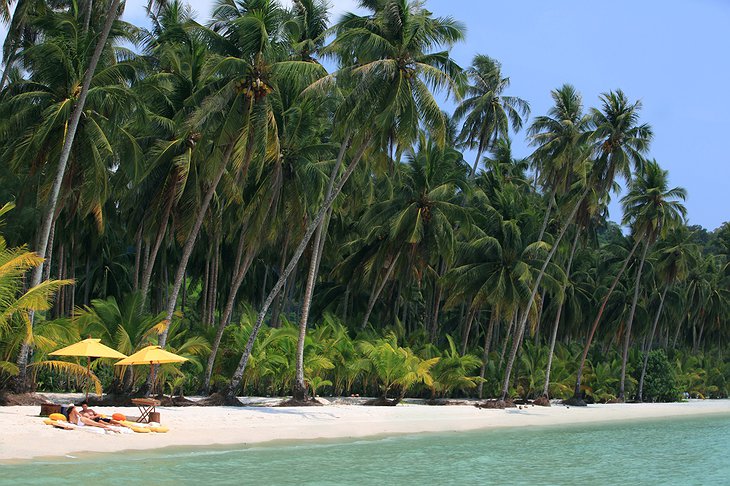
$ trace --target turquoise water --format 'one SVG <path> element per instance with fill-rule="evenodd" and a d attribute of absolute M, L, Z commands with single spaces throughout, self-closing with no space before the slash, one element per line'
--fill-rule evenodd
<path fill-rule="evenodd" d="M 520 428 L 449 434 L 428 434 L 350 441 L 335 441 L 197 450 L 168 449 L 155 452 L 130 452 L 9 465 L 0 465 L 0 484 L 35 485 L 73 485 L 88 484 L 133 486 L 139 484 L 309 484 L 313 485 L 362 484 L 383 485 L 400 484 L 605 484 L 695 484 L 699 485 L 730 484 L 730 416 L 659 420 L 588 426 Z"/>

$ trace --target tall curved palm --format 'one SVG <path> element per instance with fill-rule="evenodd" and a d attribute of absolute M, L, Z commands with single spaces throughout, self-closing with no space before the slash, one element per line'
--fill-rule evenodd
<path fill-rule="evenodd" d="M 315 56 L 319 53 L 324 46 L 326 38 L 329 13 L 329 3 L 325 0 L 293 0 L 293 9 L 294 19 L 287 27 L 291 25 L 292 49 L 295 53 L 296 58 L 303 61 L 316 62 Z"/>
<path fill-rule="evenodd" d="M 520 206 L 521 199 L 517 190 L 506 185 L 504 190 L 496 193 L 492 199 L 493 208 L 474 218 L 479 231 L 475 238 L 461 245 L 461 263 L 447 274 L 446 280 L 454 285 L 451 300 L 470 295 L 469 307 L 471 311 L 489 304 L 492 308 L 491 319 L 486 333 L 482 369 L 480 375 L 483 379 L 492 333 L 501 316 L 512 316 L 525 306 L 541 263 L 538 256 L 544 248 L 543 242 L 530 243 L 524 236 L 524 223 L 519 220 L 523 210 Z M 554 265 L 548 265 L 546 269 L 548 276 L 547 283 L 554 287 L 561 278 L 561 270 Z M 462 344 L 462 350 L 466 349 L 468 326 Z M 521 336 L 516 331 L 513 340 L 520 340 Z M 528 306 L 525 313 L 534 315 Z"/>
<path fill-rule="evenodd" d="M 39 254 L 45 256 L 56 214 L 59 196 L 66 174 L 67 164 L 70 158 L 78 127 L 85 110 L 86 101 L 90 93 L 91 84 L 96 72 L 97 67 L 105 50 L 109 51 L 107 42 L 113 25 L 120 14 L 120 0 L 112 0 L 110 4 L 100 32 L 85 32 L 83 37 L 92 42 L 96 42 L 92 55 L 88 60 L 83 56 L 82 68 L 78 72 L 78 83 L 74 88 L 63 111 L 67 116 L 68 122 L 65 126 L 62 146 L 58 156 L 59 160 L 50 189 L 38 233 L 38 245 L 37 250 Z M 25 390 L 26 365 L 30 348 L 29 343 L 24 343 L 18 358 L 18 365 L 20 372 L 17 382 L 17 387 Z M 76 24 L 78 19 L 68 14 L 69 19 L 62 19 L 64 13 L 60 13 L 61 18 L 51 15 L 52 23 L 62 30 L 76 30 L 68 23 Z M 38 286 L 43 278 L 43 262 L 32 270 L 31 287 Z M 31 313 L 31 324 L 33 321 L 33 313 Z M 72 40 L 77 38 L 71 35 Z"/>
<path fill-rule="evenodd" d="M 531 157 L 531 162 L 541 187 L 547 196 L 547 208 L 538 239 L 542 239 L 556 198 L 566 194 L 584 170 L 581 166 L 590 153 L 585 139 L 590 127 L 590 117 L 583 112 L 582 98 L 572 85 L 566 84 L 550 92 L 554 103 L 546 115 L 536 117 L 528 131 L 529 143 L 536 148 Z"/>
<path fill-rule="evenodd" d="M 498 139 L 508 137 L 510 124 L 514 132 L 519 131 L 523 124 L 523 120 L 529 116 L 530 109 L 528 102 L 518 97 L 507 96 L 502 93 L 510 86 L 510 78 L 501 76 L 501 63 L 485 55 L 476 55 L 472 62 L 472 66 L 464 72 L 472 82 L 465 89 L 465 98 L 454 111 L 454 117 L 456 121 L 465 120 L 458 139 L 468 147 L 477 149 L 477 155 L 471 171 L 471 177 L 475 176 L 482 154 L 495 146 Z"/>
<path fill-rule="evenodd" d="M 147 40 L 146 51 L 159 67 L 159 71 L 147 77 L 134 87 L 144 100 L 148 111 L 140 135 L 141 140 L 150 140 L 146 155 L 149 166 L 144 172 L 144 177 L 137 186 L 142 194 L 135 194 L 135 204 L 141 198 L 148 202 L 140 223 L 143 237 L 149 252 L 142 269 L 140 287 L 143 307 L 148 297 L 148 293 L 159 250 L 169 229 L 169 222 L 182 198 L 190 200 L 193 192 L 187 185 L 191 172 L 195 174 L 194 157 L 195 149 L 202 136 L 201 130 L 187 123 L 194 110 L 193 98 L 200 95 L 206 84 L 203 78 L 208 49 L 196 31 L 197 24 L 193 21 L 191 9 L 174 0 L 162 7 L 154 17 L 152 30 L 146 33 Z M 185 207 L 182 211 L 187 212 L 191 208 Z"/>
<path fill-rule="evenodd" d="M 370 15 L 362 16 L 347 13 L 334 28 L 335 39 L 323 52 L 339 59 L 340 68 L 334 76 L 326 77 L 323 82 L 314 84 L 316 89 L 331 88 L 333 79 L 342 85 L 346 95 L 335 116 L 335 130 L 345 134 L 340 153 L 344 157 L 347 143 L 356 131 L 364 132 L 356 140 L 360 145 L 336 185 L 331 177 L 327 192 L 328 196 L 313 219 L 284 271 L 266 299 L 226 394 L 231 400 L 239 388 L 247 362 L 259 329 L 273 300 L 296 265 L 310 239 L 373 139 L 377 142 L 376 147 L 385 147 L 390 142 L 407 145 L 416 139 L 421 126 L 425 126 L 439 144 L 445 141 L 448 124 L 430 89 L 456 90 L 455 80 L 460 71 L 447 52 L 432 52 L 435 48 L 452 45 L 463 38 L 463 26 L 450 18 L 436 18 L 419 3 L 406 0 L 362 0 L 360 5 L 372 11 Z M 307 286 L 313 285 L 311 266 Z M 359 130 L 368 125 L 371 130 Z M 297 377 L 298 386 L 302 385 L 301 380 Z"/>
<path fill-rule="evenodd" d="M 214 126 L 207 141 L 214 156 L 212 162 L 207 158 L 202 159 L 204 173 L 209 171 L 205 194 L 195 212 L 195 218 L 187 235 L 167 305 L 167 320 L 172 319 L 189 260 L 206 214 L 224 173 L 230 168 L 233 179 L 245 183 L 254 158 L 262 163 L 280 150 L 276 136 L 276 121 L 272 114 L 272 98 L 277 95 L 277 80 L 296 75 L 315 80 L 323 68 L 312 63 L 289 61 L 285 59 L 285 37 L 281 28 L 284 11 L 276 1 L 270 0 L 221 0 L 215 8 L 211 27 L 202 33 L 214 49 L 207 74 L 215 89 L 205 96 L 190 122 L 199 126 Z M 160 345 L 166 344 L 166 331 L 160 335 Z"/>
<path fill-rule="evenodd" d="M 650 143 L 653 137 L 653 131 L 647 123 L 639 124 L 642 105 L 641 101 L 630 102 L 621 89 L 600 95 L 602 106 L 600 110 L 595 108 L 591 109 L 591 124 L 593 128 L 591 135 L 594 150 L 597 156 L 592 168 L 591 181 L 601 192 L 606 193 L 611 190 L 617 175 L 627 181 L 631 179 L 632 170 L 638 170 L 642 167 L 644 160 L 644 155 L 648 152 Z"/>
<path fill-rule="evenodd" d="M 686 199 L 686 190 L 680 187 L 669 188 L 668 171 L 662 169 L 656 161 L 646 161 L 629 185 L 629 193 L 621 199 L 624 214 L 622 222 L 631 226 L 636 238 L 644 242 L 644 248 L 639 263 L 636 275 L 632 305 L 625 325 L 622 361 L 621 379 L 619 386 L 619 399 L 624 399 L 625 391 L 625 377 L 631 331 L 639 294 L 642 271 L 648 251 L 659 236 L 670 228 L 675 227 L 683 223 L 687 210 L 681 202 Z"/>
<path fill-rule="evenodd" d="M 643 401 L 643 388 L 649 354 L 652 348 L 655 334 L 669 289 L 677 282 L 681 282 L 688 275 L 690 268 L 696 264 L 699 250 L 690 238 L 690 233 L 684 225 L 671 229 L 665 237 L 658 243 L 657 272 L 663 289 L 659 298 L 659 305 L 654 318 L 652 328 L 649 335 L 648 346 L 645 352 L 643 364 L 638 386 L 637 401 Z"/>
<path fill-rule="evenodd" d="M 402 176 L 402 190 L 394 193 L 389 199 L 372 205 L 361 220 L 366 233 L 366 239 L 372 242 L 382 238 L 381 246 L 384 250 L 385 255 L 377 255 L 375 259 L 389 264 L 381 282 L 371 294 L 361 327 L 365 327 L 378 297 L 394 268 L 396 262 L 401 254 L 405 254 L 409 268 L 416 268 L 420 279 L 428 273 L 439 275 L 439 268 L 429 268 L 434 260 L 443 261 L 447 266 L 453 260 L 456 227 L 467 223 L 466 213 L 459 204 L 459 197 L 468 189 L 462 157 L 458 151 L 450 148 L 442 148 L 422 135 L 418 147 L 408 155 Z M 382 263 L 367 266 L 375 269 L 374 280 L 378 280 Z"/>
<path fill-rule="evenodd" d="M 588 179 L 588 190 L 595 190 L 598 194 L 605 195 L 614 189 L 617 174 L 630 181 L 631 170 L 641 168 L 644 154 L 648 151 L 653 134 L 651 127 L 647 124 L 639 124 L 640 116 L 641 102 L 630 103 L 622 90 L 601 94 L 602 110 L 592 109 L 591 124 L 593 128 L 590 139 L 593 145 L 595 157 Z M 576 376 L 574 394 L 575 400 L 580 400 L 582 375 L 588 353 L 597 328 L 612 292 L 624 272 L 629 261 L 642 239 L 636 239 L 634 246 L 621 269 L 616 275 L 613 283 L 603 300 L 587 337 Z"/>

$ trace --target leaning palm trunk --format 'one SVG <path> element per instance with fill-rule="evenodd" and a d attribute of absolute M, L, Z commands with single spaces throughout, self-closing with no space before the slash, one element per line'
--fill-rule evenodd
<path fill-rule="evenodd" d="M 666 295 L 670 285 L 666 285 L 660 297 L 660 304 L 655 317 L 652 328 L 647 349 L 646 350 L 643 362 L 642 371 L 640 377 L 637 398 L 639 402 L 643 402 L 643 390 L 645 379 L 646 370 L 648 362 L 649 353 L 651 352 L 653 344 L 653 340 L 663 307 Z"/>
<path fill-rule="evenodd" d="M 400 250 L 392 261 L 379 285 L 375 289 L 375 291 L 371 294 L 363 320 L 361 323 L 361 329 L 365 329 L 376 302 L 383 290 L 395 268 L 397 262 L 401 253 Z M 377 273 L 376 278 L 377 280 Z"/>
<path fill-rule="evenodd" d="M 242 262 L 236 267 L 236 271 L 232 278 L 231 286 L 224 310 L 221 316 L 215 338 L 211 346 L 211 352 L 207 364 L 202 393 L 209 394 L 213 369 L 214 365 L 225 328 L 229 323 L 235 303 L 236 296 L 246 274 L 253 260 L 255 254 L 252 250 L 248 250 Z M 242 230 L 239 242 L 237 258 L 240 259 L 245 245 L 245 238 Z"/>
<path fill-rule="evenodd" d="M 328 219 L 326 216 L 317 228 L 312 248 L 312 253 L 306 286 L 302 304 L 297 347 L 295 380 L 293 390 L 293 400 L 306 400 L 307 389 L 304 380 L 304 350 L 306 333 L 313 294 L 324 245 L 323 233 L 326 233 L 326 228 L 328 224 Z M 331 196 L 342 161 L 346 153 L 349 135 L 346 135 L 342 143 L 328 182 L 325 194 L 325 200 Z"/>
<path fill-rule="evenodd" d="M 554 350 L 556 342 L 557 334 L 564 304 L 564 295 L 557 310 L 557 311 L 551 336 L 548 360 L 546 368 L 545 381 L 543 392 L 543 397 L 549 397 L 550 374 L 554 355 Z M 577 230 L 576 233 L 571 250 L 568 263 L 566 267 L 566 278 L 570 280 L 570 275 L 572 264 L 580 233 Z M 566 290 L 564 286 L 563 291 Z"/>
<path fill-rule="evenodd" d="M 584 199 L 587 195 L 590 189 L 586 189 L 579 198 L 554 242 L 551 249 L 546 258 L 535 281 L 529 300 L 521 317 L 520 322 L 515 331 L 515 337 L 506 368 L 502 390 L 501 399 L 505 399 L 509 391 L 510 376 L 517 352 L 523 337 L 530 311 L 538 291 L 542 279 L 551 260 L 556 253 L 560 243 L 568 228 L 572 223 Z"/>
<path fill-rule="evenodd" d="M 226 169 L 234 150 L 235 143 L 231 142 L 226 151 L 220 166 L 211 183 L 204 197 L 198 212 L 193 228 L 188 236 L 184 246 L 180 262 L 177 269 L 173 286 L 172 291 L 168 299 L 165 319 L 168 324 L 159 337 L 159 345 L 164 348 L 167 340 L 169 327 L 175 308 L 178 295 L 182 286 L 187 267 L 188 262 L 191 255 L 201 227 L 211 201 L 216 191 L 218 185 Z"/>
<path fill-rule="evenodd" d="M 66 134 L 55 176 L 49 197 L 48 205 L 44 213 L 36 253 L 40 255 L 45 255 L 48 247 L 48 243 L 61 187 L 77 130 L 85 105 L 92 79 L 111 30 L 113 23 L 117 16 L 121 0 L 112 0 L 102 31 L 91 58 L 86 72 L 84 76 L 79 97 L 68 123 Z M 26 339 L 22 345 L 18 356 L 17 363 L 19 370 L 17 381 L 18 387 L 22 390 L 26 389 L 27 367 L 31 343 Z M 32 275 L 30 287 L 35 287 L 40 284 L 43 274 L 43 263 L 35 268 Z M 34 316 L 31 311 L 29 317 L 32 327 L 34 320 Z M 6 66 L 6 71 L 10 68 Z"/>
<path fill-rule="evenodd" d="M 625 399 L 625 379 L 628 356 L 628 351 L 631 335 L 632 326 L 639 295 L 640 285 L 640 281 L 649 245 L 648 240 L 644 247 L 636 276 L 634 292 L 632 303 L 626 326 L 624 338 L 622 360 L 622 365 L 618 399 L 622 401 Z"/>
<path fill-rule="evenodd" d="M 4 68 L 2 73 L 2 77 L 0 79 L 0 89 L 4 88 L 5 85 L 8 80 L 10 71 L 15 61 L 15 55 L 14 53 L 15 49 L 15 45 L 14 45 L 11 53 L 7 60 L 6 60 Z"/>
<path fill-rule="evenodd" d="M 555 196 L 555 190 L 553 189 L 550 193 L 548 197 L 548 205 L 546 209 L 543 221 L 538 236 L 538 241 L 542 241 L 548 224 L 553 205 L 553 201 Z"/>
<path fill-rule="evenodd" d="M 462 338 L 461 353 L 462 355 L 466 354 L 468 346 L 469 338 L 471 332 L 471 328 L 476 314 L 478 309 L 475 305 L 470 305 L 469 309 L 467 312 L 466 320 Z"/>
<path fill-rule="evenodd" d="M 475 178 L 479 163 L 484 149 L 483 144 L 481 141 L 478 147 L 476 158 L 469 177 L 471 179 Z"/>
<path fill-rule="evenodd" d="M 283 273 L 279 277 L 276 283 L 269 293 L 258 316 L 257 321 L 252 329 L 238 366 L 233 375 L 226 393 L 228 399 L 235 399 L 235 394 L 240 387 L 243 379 L 243 375 L 259 331 L 273 301 L 296 266 L 312 236 L 330 208 L 359 162 L 368 146 L 370 141 L 369 136 L 363 143 L 343 174 L 329 198 L 325 200 L 316 217 L 308 226 L 306 231 Z"/>
<path fill-rule="evenodd" d="M 627 267 L 630 260 L 642 240 L 638 239 L 633 246 L 631 251 L 625 260 L 619 272 L 615 277 L 613 282 L 606 295 L 603 299 L 597 315 L 590 330 L 588 337 L 584 346 L 580 364 L 577 372 L 576 383 L 574 391 L 574 398 L 580 398 L 580 388 L 582 380 L 582 374 L 591 344 L 601 318 L 604 312 L 609 299 L 624 272 Z"/>
<path fill-rule="evenodd" d="M 483 386 L 486 369 L 489 359 L 490 345 L 492 338 L 494 326 L 499 320 L 500 307 L 497 304 L 493 310 L 485 337 L 482 360 L 480 371 L 480 381 L 477 388 L 478 398 L 481 399 L 483 395 Z"/>
<path fill-rule="evenodd" d="M 141 308 L 144 310 L 152 274 L 158 253 L 167 230 L 168 222 L 172 207 L 174 198 L 170 195 L 166 204 L 157 234 L 149 255 L 149 259 L 144 268 L 141 287 Z"/>

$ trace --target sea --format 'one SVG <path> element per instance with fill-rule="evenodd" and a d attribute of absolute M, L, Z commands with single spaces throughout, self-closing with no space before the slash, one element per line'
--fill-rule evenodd
<path fill-rule="evenodd" d="M 89 454 L 0 465 L 0 485 L 204 485 L 479 485 L 502 484 L 557 485 L 730 485 L 730 414 L 693 418 L 659 419 L 588 425 L 504 428 L 479 431 L 395 436 L 352 440 L 326 440 L 203 448 L 168 448 L 155 451 L 129 451 L 111 454 Z"/>

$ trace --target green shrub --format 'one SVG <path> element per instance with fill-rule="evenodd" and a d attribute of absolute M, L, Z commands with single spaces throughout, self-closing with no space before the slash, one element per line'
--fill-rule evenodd
<path fill-rule="evenodd" d="M 650 352 L 647 365 L 643 395 L 645 401 L 656 402 L 671 402 L 680 400 L 680 392 L 677 383 L 674 370 L 670 364 L 664 350 L 659 349 Z"/>

